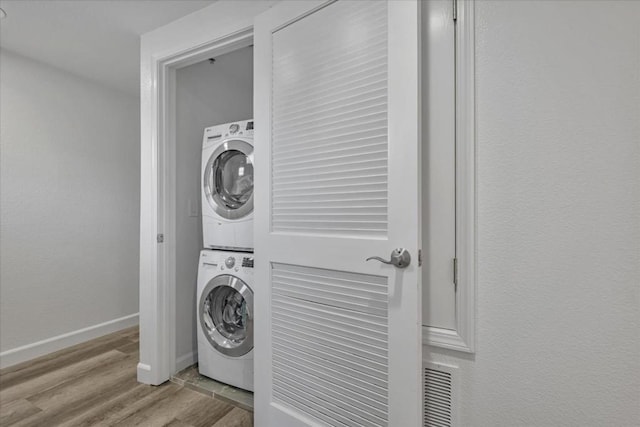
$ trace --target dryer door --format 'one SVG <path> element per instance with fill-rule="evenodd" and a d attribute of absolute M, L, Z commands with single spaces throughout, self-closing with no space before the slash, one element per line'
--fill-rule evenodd
<path fill-rule="evenodd" d="M 227 275 L 222 275 L 214 278 L 209 282 L 200 296 L 199 307 L 199 320 L 204 334 L 210 343 L 222 354 L 233 357 L 241 356 L 249 352 L 253 347 L 253 292 L 245 282 L 235 276 Z"/>
<path fill-rule="evenodd" d="M 238 139 L 232 139 L 224 142 L 213 152 L 208 161 L 204 172 L 203 187 L 207 201 L 218 214 L 224 218 L 233 220 L 245 217 L 253 211 L 253 147 L 249 142 Z"/>

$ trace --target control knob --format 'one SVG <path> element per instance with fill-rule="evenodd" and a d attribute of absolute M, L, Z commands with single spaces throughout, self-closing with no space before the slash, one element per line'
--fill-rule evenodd
<path fill-rule="evenodd" d="M 235 263 L 235 258 L 230 256 L 225 261 L 225 263 L 226 267 L 230 269 L 234 267 Z"/>

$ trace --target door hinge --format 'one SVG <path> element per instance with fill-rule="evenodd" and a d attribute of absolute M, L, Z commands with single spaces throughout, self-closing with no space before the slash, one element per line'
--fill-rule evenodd
<path fill-rule="evenodd" d="M 157 234 L 157 243 L 163 243 L 164 241 L 164 234 Z"/>
<path fill-rule="evenodd" d="M 453 20 L 456 21 L 457 19 L 457 0 L 453 0 Z"/>
<path fill-rule="evenodd" d="M 458 279 L 458 262 L 457 258 L 454 258 L 453 261 L 453 281 L 455 290 L 457 291 Z"/>
<path fill-rule="evenodd" d="M 418 251 L 418 266 L 422 266 L 422 251 L 420 248 Z"/>

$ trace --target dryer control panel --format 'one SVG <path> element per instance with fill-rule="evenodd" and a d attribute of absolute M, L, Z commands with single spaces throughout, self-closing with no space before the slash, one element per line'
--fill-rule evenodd
<path fill-rule="evenodd" d="M 220 128 L 222 128 L 222 133 L 225 138 L 236 137 L 253 137 L 254 131 L 254 124 L 253 120 L 246 120 L 244 121 L 236 122 L 225 125 L 221 125 Z"/>
<path fill-rule="evenodd" d="M 242 139 L 243 138 L 253 138 L 254 134 L 254 120 L 244 120 L 241 121 L 223 124 L 207 127 L 204 132 L 203 143 L 203 149 L 204 149 L 220 142 L 225 139 L 236 138 Z"/>

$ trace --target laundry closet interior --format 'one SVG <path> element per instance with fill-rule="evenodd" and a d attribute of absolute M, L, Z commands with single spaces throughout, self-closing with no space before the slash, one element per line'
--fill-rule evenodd
<path fill-rule="evenodd" d="M 250 323 L 251 299 L 246 300 L 241 292 L 251 292 L 252 284 L 245 284 L 244 289 L 233 290 L 232 283 L 225 283 L 215 289 L 207 289 L 208 299 L 197 286 L 199 272 L 204 286 L 216 276 L 223 276 L 228 272 L 237 279 L 253 265 L 252 227 L 253 179 L 252 151 L 253 119 L 253 47 L 247 46 L 175 70 L 175 166 L 176 204 L 175 323 L 175 360 L 178 371 L 197 362 L 198 346 L 198 328 L 204 328 L 209 337 L 200 336 L 208 351 L 229 352 L 222 361 L 244 360 L 238 370 L 217 361 L 200 361 L 200 369 L 218 369 L 220 374 L 208 372 L 208 376 L 232 384 L 235 380 L 224 377 L 232 372 L 239 382 L 235 385 L 251 390 L 252 363 L 245 360 L 252 350 Z M 200 349 L 200 359 L 208 355 Z M 247 365 L 247 374 L 243 373 L 243 365 Z M 198 313 L 200 305 L 205 312 Z"/>

